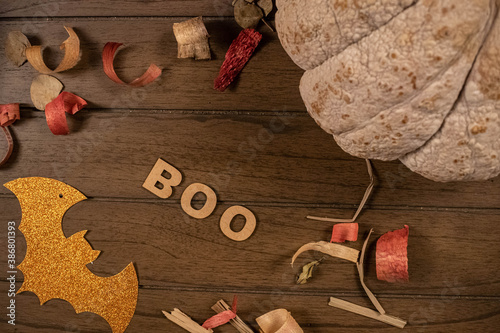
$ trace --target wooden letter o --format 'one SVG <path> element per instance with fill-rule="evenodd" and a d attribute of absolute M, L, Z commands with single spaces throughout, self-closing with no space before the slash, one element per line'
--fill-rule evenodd
<path fill-rule="evenodd" d="M 220 221 L 220 227 L 225 236 L 235 241 L 243 241 L 249 238 L 253 233 L 256 227 L 256 218 L 254 214 L 248 209 L 242 206 L 230 206 L 222 215 Z M 242 230 L 238 232 L 233 231 L 230 226 L 233 219 L 237 215 L 241 215 L 245 217 L 246 221 L 244 226 Z"/>
<path fill-rule="evenodd" d="M 186 213 L 192 217 L 199 219 L 207 218 L 214 210 L 216 206 L 217 202 L 217 197 L 214 191 L 208 186 L 204 184 L 198 183 L 193 183 L 186 188 L 183 193 L 181 197 L 181 206 L 185 213 Z M 191 202 L 194 195 L 199 192 L 203 192 L 206 196 L 206 201 L 204 205 L 201 209 L 196 209 L 192 207 Z"/>

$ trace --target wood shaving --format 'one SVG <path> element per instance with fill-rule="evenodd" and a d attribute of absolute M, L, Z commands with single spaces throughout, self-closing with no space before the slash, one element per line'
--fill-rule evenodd
<path fill-rule="evenodd" d="M 105 44 L 102 54 L 103 69 L 105 73 L 110 79 L 116 83 L 124 85 L 128 85 L 132 87 L 141 87 L 146 85 L 154 81 L 161 75 L 162 71 L 159 67 L 154 64 L 151 64 L 145 73 L 140 77 L 135 79 L 129 83 L 122 81 L 117 75 L 115 71 L 113 62 L 115 54 L 118 48 L 124 44 L 113 42 L 109 42 Z"/>
<path fill-rule="evenodd" d="M 67 39 L 60 45 L 60 49 L 65 51 L 63 60 L 61 62 L 55 70 L 52 70 L 47 67 L 43 59 L 42 46 L 31 46 L 26 49 L 26 55 L 27 59 L 34 68 L 38 71 L 43 74 L 47 74 L 61 72 L 73 68 L 78 62 L 80 58 L 80 41 L 77 35 L 72 28 L 64 26 L 69 35 L 68 39 Z"/>
<path fill-rule="evenodd" d="M 302 333 L 304 332 L 292 316 L 290 312 L 285 309 L 278 309 L 267 313 L 255 319 L 258 325 L 259 325 L 262 333 Z"/>
<path fill-rule="evenodd" d="M 306 244 L 301 247 L 294 255 L 291 262 L 292 266 L 298 256 L 303 252 L 312 250 L 316 251 L 335 257 L 357 263 L 359 256 L 360 251 L 349 247 L 338 244 L 321 241 Z"/>

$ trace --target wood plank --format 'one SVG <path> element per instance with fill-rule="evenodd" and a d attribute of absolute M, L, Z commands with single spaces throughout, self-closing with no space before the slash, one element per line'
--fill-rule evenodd
<path fill-rule="evenodd" d="M 102 251 L 101 255 L 90 267 L 97 275 L 108 276 L 118 273 L 130 262 L 135 262 L 142 285 L 202 290 L 215 288 L 272 292 L 276 289 L 298 293 L 302 292 L 327 296 L 330 291 L 363 294 L 355 265 L 339 259 L 327 258 L 319 267 L 310 283 L 300 286 L 295 285 L 295 276 L 305 263 L 321 258 L 322 254 L 307 252 L 299 257 L 294 268 L 290 267 L 291 258 L 297 249 L 306 243 L 330 239 L 332 224 L 304 219 L 307 214 L 324 214 L 330 211 L 323 209 L 246 205 L 257 215 L 258 223 L 255 233 L 245 242 L 233 242 L 221 233 L 218 222 L 222 212 L 230 206 L 220 203 L 211 216 L 203 220 L 188 218 L 178 203 L 157 203 L 117 202 L 91 199 L 78 204 L 69 210 L 64 220 L 63 228 L 67 237 L 81 230 L 89 230 L 87 238 L 94 248 Z M 375 294 L 438 295 L 445 293 L 457 296 L 478 295 L 500 296 L 500 282 L 498 275 L 500 245 L 494 232 L 500 215 L 497 209 L 466 212 L 403 210 L 398 211 L 369 209 L 360 220 L 360 237 L 356 243 L 349 242 L 345 245 L 359 249 L 369 228 L 376 228 L 368 246 L 365 268 L 366 283 Z M 410 284 L 391 284 L 377 280 L 375 269 L 375 246 L 377 238 L 385 232 L 401 228 L 405 224 L 410 225 L 409 252 Z M 2 218 L 19 222 L 21 215 L 17 200 L 2 198 Z M 18 232 L 17 258 L 19 263 L 24 256 L 25 245 L 23 236 Z M 6 237 L 0 239 L 0 257 L 7 258 Z M 346 211 L 336 210 L 331 212 L 342 216 Z M 4 280 L 6 272 L 0 270 L 0 275 Z M 236 225 L 242 226 L 241 220 Z"/>
<path fill-rule="evenodd" d="M 89 197 L 103 197 L 157 199 L 154 195 L 141 186 L 159 156 L 183 172 L 184 179 L 171 198 L 178 201 L 184 187 L 196 181 L 213 187 L 221 201 L 300 204 L 326 204 L 338 207 L 354 208 L 359 202 L 369 182 L 364 161 L 350 156 L 340 150 L 331 137 L 320 129 L 308 115 L 289 113 L 268 116 L 215 113 L 203 115 L 193 114 L 134 112 L 128 113 L 108 111 L 85 111 L 68 117 L 72 133 L 68 136 L 58 137 L 50 134 L 42 112 L 22 112 L 23 119 L 12 126 L 17 145 L 10 162 L 2 168 L 0 179 L 3 183 L 18 177 L 39 176 L 54 178 L 67 182 Z M 411 172 L 399 162 L 375 162 L 375 169 L 378 184 L 368 204 L 374 206 L 407 207 L 500 207 L 500 181 L 498 177 L 490 181 L 446 184 L 433 182 Z M 6 188 L 0 186 L 0 194 L 11 195 Z M 346 217 L 352 216 L 349 211 Z"/>
<path fill-rule="evenodd" d="M 260 29 L 264 36 L 256 52 L 235 83 L 223 93 L 213 90 L 213 84 L 230 44 L 242 29 L 231 19 L 209 18 L 205 20 L 210 39 L 213 61 L 196 61 L 192 59 L 177 59 L 177 45 L 172 30 L 173 23 L 182 20 L 178 18 L 136 19 L 55 19 L 48 21 L 31 21 L 27 20 L 1 21 L 0 27 L 2 43 L 8 31 L 21 30 L 29 37 L 33 45 L 51 46 L 45 50 L 47 65 L 54 69 L 63 57 L 57 46 L 68 37 L 62 25 L 72 26 L 81 39 L 82 58 L 74 68 L 54 75 L 63 82 L 66 90 L 80 95 L 88 101 L 90 108 L 163 109 L 206 110 L 293 110 L 305 111 L 299 92 L 299 81 L 303 71 L 292 62 L 280 45 L 277 35 L 264 27 Z M 37 73 L 28 63 L 18 68 L 9 63 L 1 47 L 0 52 L 0 80 L 10 83 L 2 87 L 0 94 L 0 103 L 19 102 L 25 106 L 32 106 L 29 90 L 32 79 Z M 102 69 L 101 53 L 105 43 L 110 41 L 124 43 L 125 48 L 118 52 L 115 61 L 117 74 L 127 82 L 143 74 L 151 62 L 164 68 L 162 76 L 155 82 L 143 88 L 131 88 L 117 84 L 106 77 Z"/>
<path fill-rule="evenodd" d="M 155 1 L 141 1 L 137 0 L 125 1 L 110 1 L 88 0 L 81 2 L 40 0 L 18 1 L 1 0 L 0 3 L 0 17 L 8 18 L 13 17 L 39 17 L 43 18 L 48 17 L 52 18 L 54 17 L 69 16 L 73 17 L 86 16 L 132 16 L 136 17 L 149 16 L 197 16 L 201 15 L 210 16 L 232 16 L 233 12 L 232 1 L 224 0 L 213 0 L 209 1 L 197 0 L 177 0 Z"/>
<path fill-rule="evenodd" d="M 404 298 L 382 298 L 381 300 L 389 313 L 410 320 L 404 332 L 420 332 L 427 331 L 447 333 L 464 332 L 494 332 L 500 320 L 500 303 L 498 299 L 468 299 L 439 297 L 410 299 Z M 358 332 L 362 333 L 381 332 L 401 332 L 401 330 L 376 321 L 339 310 L 327 306 L 328 297 L 302 294 L 286 294 L 277 290 L 272 293 L 251 294 L 238 291 L 239 298 L 238 309 L 239 316 L 257 331 L 255 318 L 271 310 L 278 308 L 287 308 L 306 332 Z M 149 289 L 141 288 L 139 292 L 138 307 L 126 332 L 170 332 L 179 333 L 186 332 L 165 318 L 160 310 L 171 310 L 176 306 L 200 323 L 215 313 L 209 308 L 221 298 L 231 301 L 233 294 L 222 291 L 206 292 L 186 292 L 173 290 Z M 108 324 L 99 316 L 89 313 L 76 314 L 70 304 L 61 300 L 52 300 L 40 307 L 37 297 L 33 293 L 24 293 L 16 296 L 16 333 L 51 333 L 57 331 L 84 332 L 111 332 Z M 348 301 L 363 305 L 369 306 L 365 298 L 342 296 Z M 232 326 L 226 325 L 217 328 L 217 332 L 236 332 Z M 3 320 L 0 324 L 2 330 L 13 329 Z M 7 283 L 1 282 L 0 292 L 6 293 Z"/>

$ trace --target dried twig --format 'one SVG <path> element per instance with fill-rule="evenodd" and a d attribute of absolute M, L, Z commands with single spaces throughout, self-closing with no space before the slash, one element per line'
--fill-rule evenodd
<path fill-rule="evenodd" d="M 348 219 L 341 219 L 321 217 L 309 216 L 306 217 L 309 219 L 322 221 L 335 222 L 355 222 L 355 221 L 362 210 L 365 204 L 369 198 L 372 192 L 374 185 L 374 180 L 372 166 L 370 160 L 366 159 L 367 170 L 370 178 L 370 183 L 367 188 L 364 195 L 362 200 L 356 212 L 353 217 L 354 218 Z"/>
<path fill-rule="evenodd" d="M 376 308 L 381 314 L 385 314 L 385 311 L 374 295 L 371 291 L 366 285 L 364 281 L 364 267 L 363 269 L 364 262 L 364 258 L 367 245 L 369 239 L 374 229 L 370 229 L 369 233 L 363 245 L 359 261 L 356 265 L 358 270 L 360 281 L 364 290 L 371 301 Z"/>
<path fill-rule="evenodd" d="M 210 329 L 206 329 L 204 328 L 194 321 L 188 316 L 178 309 L 174 307 L 174 309 L 171 313 L 165 312 L 167 311 L 162 311 L 166 318 L 173 322 L 184 329 L 192 333 L 209 333 L 214 332 Z"/>
<path fill-rule="evenodd" d="M 399 328 L 404 328 L 407 322 L 404 320 L 393 316 L 387 315 L 385 311 L 374 295 L 366 285 L 364 282 L 364 271 L 363 267 L 364 261 L 364 257 L 368 241 L 373 230 L 371 229 L 365 241 L 360 255 L 359 262 L 356 263 L 361 283 L 363 288 L 378 312 L 371 309 L 354 304 L 337 298 L 331 297 L 328 305 L 338 308 L 380 321 Z"/>
<path fill-rule="evenodd" d="M 328 305 L 351 312 L 383 322 L 399 328 L 404 328 L 407 322 L 405 320 L 385 314 L 380 314 L 379 312 L 345 301 L 337 298 L 331 297 Z"/>

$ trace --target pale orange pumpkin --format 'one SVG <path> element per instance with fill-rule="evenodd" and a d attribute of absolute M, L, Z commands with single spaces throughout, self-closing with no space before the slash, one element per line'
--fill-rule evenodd
<path fill-rule="evenodd" d="M 498 16 L 499 0 L 320 0 L 316 1 L 288 0 L 277 0 L 276 25 L 281 43 L 294 62 L 306 71 L 300 81 L 300 92 L 309 113 L 324 130 L 331 134 L 342 149 L 351 154 L 362 158 L 386 160 L 400 159 L 410 169 L 430 179 L 438 181 L 483 180 L 497 176 L 500 172 L 500 22 Z"/>

